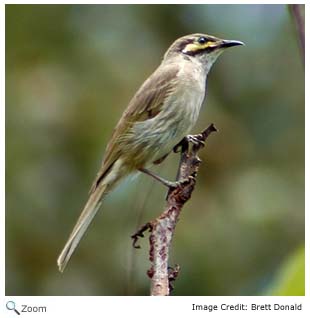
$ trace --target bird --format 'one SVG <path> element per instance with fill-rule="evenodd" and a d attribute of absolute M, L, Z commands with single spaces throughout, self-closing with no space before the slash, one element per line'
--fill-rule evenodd
<path fill-rule="evenodd" d="M 223 51 L 230 47 L 244 45 L 242 41 L 230 40 L 224 40 L 204 33 L 196 33 L 180 37 L 174 41 L 165 53 L 159 66 L 145 81 L 134 95 L 118 122 L 107 145 L 102 164 L 91 187 L 88 200 L 77 221 L 64 247 L 57 260 L 59 271 L 63 272 L 72 255 L 100 207 L 104 197 L 129 175 L 140 172 L 150 176 L 169 187 L 177 186 L 177 183 L 166 180 L 149 170 L 152 165 L 161 163 L 181 140 L 190 133 L 198 118 L 200 110 L 205 98 L 206 92 L 207 76 L 212 66 Z"/>

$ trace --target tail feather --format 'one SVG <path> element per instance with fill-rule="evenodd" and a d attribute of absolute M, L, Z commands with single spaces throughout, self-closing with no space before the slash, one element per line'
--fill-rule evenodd
<path fill-rule="evenodd" d="M 115 166 L 111 170 L 95 189 L 92 192 L 78 220 L 71 233 L 67 242 L 59 256 L 57 260 L 58 267 L 60 272 L 63 272 L 73 253 L 77 247 L 81 239 L 100 207 L 104 196 L 106 194 L 110 191 L 123 176 L 121 166 L 122 166 L 120 161 L 113 165 Z"/>
<path fill-rule="evenodd" d="M 67 242 L 58 258 L 57 263 L 60 271 L 63 272 L 72 254 L 76 248 L 78 244 L 97 212 L 101 204 L 103 195 L 106 187 L 102 187 L 96 189 L 91 195 L 77 222 Z"/>

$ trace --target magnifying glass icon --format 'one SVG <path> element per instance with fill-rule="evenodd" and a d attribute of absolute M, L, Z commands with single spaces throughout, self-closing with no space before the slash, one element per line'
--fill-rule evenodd
<path fill-rule="evenodd" d="M 16 308 L 15 309 L 16 305 L 14 301 L 9 301 L 6 303 L 6 307 L 8 310 L 12 310 L 15 311 L 16 314 L 20 315 L 20 313 Z"/>

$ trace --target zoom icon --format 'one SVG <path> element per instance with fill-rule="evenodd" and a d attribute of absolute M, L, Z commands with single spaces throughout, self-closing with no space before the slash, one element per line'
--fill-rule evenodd
<path fill-rule="evenodd" d="M 20 315 L 20 312 L 16 309 L 16 305 L 14 301 L 8 301 L 6 304 L 6 308 L 11 311 L 13 311 L 18 315 Z"/>

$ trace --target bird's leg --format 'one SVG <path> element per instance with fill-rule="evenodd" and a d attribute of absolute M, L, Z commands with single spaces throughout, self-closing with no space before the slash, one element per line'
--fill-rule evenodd
<path fill-rule="evenodd" d="M 163 162 L 169 154 L 168 152 L 167 154 L 160 158 L 154 161 L 153 164 L 157 165 Z"/>
<path fill-rule="evenodd" d="M 172 182 L 165 179 L 161 177 L 156 174 L 145 168 L 142 168 L 138 170 L 150 176 L 164 185 L 169 188 L 174 187 L 176 187 L 176 182 Z"/>
<path fill-rule="evenodd" d="M 183 152 L 187 151 L 189 147 L 189 142 L 187 138 L 185 136 L 179 143 L 174 146 L 173 151 L 174 153 Z"/>
<path fill-rule="evenodd" d="M 176 181 L 175 182 L 169 181 L 161 177 L 156 174 L 145 168 L 140 168 L 139 171 L 144 173 L 150 176 L 164 185 L 169 188 L 176 188 L 182 184 L 186 182 L 189 182 L 192 177 L 190 176 L 188 179 Z"/>

